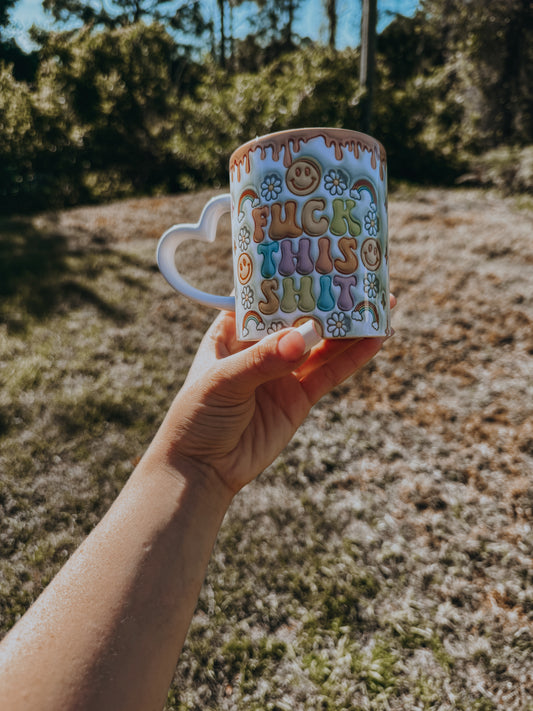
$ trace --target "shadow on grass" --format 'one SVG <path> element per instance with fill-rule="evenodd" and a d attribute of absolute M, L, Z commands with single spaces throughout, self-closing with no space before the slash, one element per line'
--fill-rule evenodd
<path fill-rule="evenodd" d="M 87 305 L 95 307 L 103 317 L 122 323 L 129 317 L 127 308 L 119 307 L 105 299 L 99 288 L 90 286 L 90 280 L 96 278 L 101 271 L 118 270 L 132 262 L 131 258 L 103 247 L 96 250 L 93 245 L 85 252 L 80 249 L 72 249 L 66 236 L 58 230 L 40 230 L 27 218 L 2 218 L 0 222 L 0 321 L 5 322 L 11 332 L 24 331 L 32 318 L 41 320 L 60 310 L 72 310 Z"/>

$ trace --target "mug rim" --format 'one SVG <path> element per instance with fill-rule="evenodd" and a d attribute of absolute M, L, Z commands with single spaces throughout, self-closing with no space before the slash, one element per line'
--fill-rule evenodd
<path fill-rule="evenodd" d="M 293 143 L 306 142 L 314 138 L 322 137 L 326 140 L 331 139 L 331 146 L 335 140 L 340 141 L 344 138 L 344 147 L 355 149 L 366 150 L 374 155 L 377 153 L 377 158 L 381 166 L 386 165 L 387 161 L 385 148 L 381 142 L 369 134 L 350 129 L 331 127 L 301 127 L 303 128 L 287 129 L 258 136 L 242 144 L 232 152 L 229 161 L 230 175 L 236 166 L 243 163 L 251 152 L 264 146 L 265 143 L 270 143 L 273 150 L 277 149 L 280 155 L 281 147 L 285 148 L 284 162 L 286 159 L 286 153 L 293 136 Z"/>

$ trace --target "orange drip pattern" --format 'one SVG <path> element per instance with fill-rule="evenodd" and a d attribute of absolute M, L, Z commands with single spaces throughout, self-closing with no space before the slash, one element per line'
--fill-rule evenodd
<path fill-rule="evenodd" d="M 241 168 L 248 174 L 251 170 L 250 155 L 260 149 L 262 160 L 266 158 L 267 150 L 271 148 L 273 160 L 279 161 L 283 149 L 283 164 L 286 169 L 292 164 L 293 153 L 299 153 L 302 145 L 313 139 L 321 137 L 328 148 L 334 147 L 336 160 L 342 160 L 345 150 L 351 152 L 357 160 L 362 150 L 371 153 L 371 163 L 373 170 L 377 167 L 379 161 L 379 171 L 380 179 L 385 180 L 386 154 L 384 147 L 375 139 L 362 133 L 340 129 L 298 129 L 267 135 L 250 141 L 239 148 L 233 153 L 230 159 L 230 173 L 237 172 L 237 180 L 241 181 Z"/>

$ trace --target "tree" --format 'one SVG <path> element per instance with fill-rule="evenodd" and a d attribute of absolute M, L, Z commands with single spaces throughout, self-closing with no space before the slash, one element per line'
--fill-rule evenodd
<path fill-rule="evenodd" d="M 368 132 L 371 130 L 372 109 L 374 89 L 375 67 L 376 36 L 377 14 L 377 0 L 362 0 L 361 39 L 360 84 L 363 92 L 362 99 L 362 130 Z"/>
<path fill-rule="evenodd" d="M 326 12 L 328 20 L 329 32 L 328 45 L 331 49 L 335 49 L 336 45 L 336 37 L 338 16 L 337 15 L 337 0 L 326 0 Z"/>
<path fill-rule="evenodd" d="M 9 12 L 12 7 L 16 4 L 17 0 L 0 0 L 0 38 L 1 36 L 1 28 L 5 27 L 9 22 Z"/>
<path fill-rule="evenodd" d="M 275 58 L 276 54 L 293 50 L 296 46 L 299 38 L 294 28 L 295 18 L 303 0 L 255 0 L 259 8 L 259 12 L 257 16 L 255 31 L 261 35 L 261 45 L 269 47 L 271 51 L 267 53 L 269 61 Z"/>
<path fill-rule="evenodd" d="M 13 69 L 13 77 L 19 81 L 32 81 L 35 75 L 37 69 L 38 59 L 36 52 L 25 53 L 18 45 L 16 41 L 12 37 L 5 38 L 3 35 L 3 29 L 10 23 L 9 13 L 13 6 L 16 4 L 17 0 L 0 0 L 0 61 L 7 65 L 11 65 Z"/>
<path fill-rule="evenodd" d="M 533 89 L 531 81 L 533 74 L 533 0 L 423 0 L 423 9 L 427 20 L 442 36 L 447 48 L 446 63 L 454 72 L 453 91 L 459 94 L 469 121 L 463 128 L 470 132 L 472 145 L 481 150 L 494 146 L 500 143 L 533 142 Z"/>
<path fill-rule="evenodd" d="M 448 56 L 444 36 L 433 24 L 428 22 L 427 17 L 420 9 L 412 16 L 397 14 L 390 24 L 377 36 L 377 52 L 379 57 L 384 60 L 387 66 L 388 75 L 397 87 L 403 87 L 410 80 L 417 75 L 424 75 L 433 70 L 444 65 Z"/>
<path fill-rule="evenodd" d="M 220 32 L 219 55 L 219 64 L 222 69 L 226 69 L 226 44 L 225 21 L 225 0 L 217 0 L 217 4 L 219 12 Z"/>
<path fill-rule="evenodd" d="M 286 16 L 286 22 L 283 28 L 282 39 L 287 50 L 292 50 L 295 46 L 294 22 L 295 18 L 295 13 L 298 6 L 297 0 L 284 0 L 280 7 L 282 11 Z"/>
<path fill-rule="evenodd" d="M 65 22 L 75 19 L 79 20 L 83 26 L 103 27 L 109 29 L 114 29 L 134 24 L 140 21 L 159 21 L 182 34 L 181 36 L 190 35 L 192 39 L 200 37 L 210 30 L 210 22 L 205 19 L 202 11 L 201 0 L 184 0 L 178 5 L 172 0 L 113 0 L 104 4 L 99 0 L 92 0 L 86 3 L 79 0 L 43 0 L 43 7 L 50 12 L 56 21 Z M 182 44 L 181 47 L 191 48 L 192 44 Z"/>

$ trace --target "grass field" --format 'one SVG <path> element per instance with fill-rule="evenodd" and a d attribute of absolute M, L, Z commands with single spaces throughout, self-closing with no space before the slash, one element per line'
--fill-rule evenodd
<path fill-rule="evenodd" d="M 399 301 L 392 321 L 397 332 L 372 364 L 316 407 L 283 455 L 236 499 L 221 530 L 185 649 L 168 696 L 167 710 L 395 710 L 533 711 L 533 202 L 482 191 L 402 189 L 390 198 L 391 285 Z M 0 632 L 7 632 L 103 514 L 134 467 L 183 380 L 198 343 L 214 313 L 175 295 L 157 271 L 154 255 L 157 238 L 173 222 L 196 221 L 210 191 L 190 196 L 140 200 L 0 221 Z M 210 256 L 199 246 L 185 246 L 182 267 L 219 294 L 230 289 L 230 248 L 226 223 Z"/>

